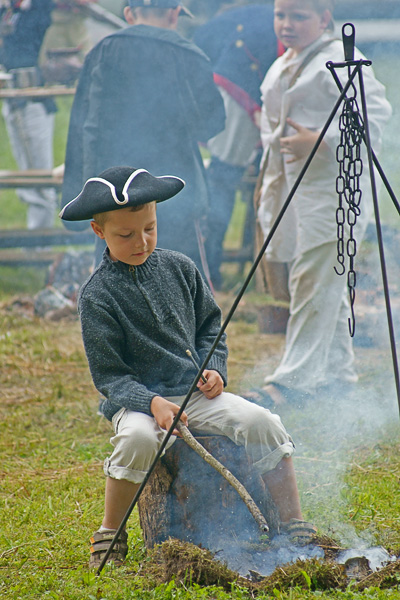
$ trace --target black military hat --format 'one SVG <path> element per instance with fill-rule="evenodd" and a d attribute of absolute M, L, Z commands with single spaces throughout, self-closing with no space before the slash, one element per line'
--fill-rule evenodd
<path fill-rule="evenodd" d="M 188 16 L 193 18 L 193 14 L 177 0 L 128 0 L 129 6 L 133 8 L 138 7 L 166 8 L 175 8 L 179 6 L 181 7 L 181 12 L 180 14 L 184 16 Z"/>
<path fill-rule="evenodd" d="M 155 177 L 146 170 L 123 166 L 116 166 L 103 171 L 99 176 L 88 179 L 79 195 L 68 203 L 59 214 L 62 219 L 68 221 L 79 221 L 93 218 L 94 214 L 111 211 L 121 208 L 139 206 L 153 201 L 160 202 L 172 197 L 182 190 L 185 184 L 183 180 L 175 176 L 165 176 Z"/>

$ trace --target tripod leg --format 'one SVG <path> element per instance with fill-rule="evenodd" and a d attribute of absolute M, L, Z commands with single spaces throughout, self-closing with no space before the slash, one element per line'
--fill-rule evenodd
<path fill-rule="evenodd" d="M 385 300 L 393 365 L 396 388 L 399 410 L 400 412 L 400 379 L 395 337 L 387 273 L 379 208 L 374 169 L 372 148 L 370 139 L 368 119 L 365 92 L 362 72 L 360 69 L 359 74 L 360 89 L 365 132 L 364 139 L 367 149 L 374 209 L 381 269 Z"/>

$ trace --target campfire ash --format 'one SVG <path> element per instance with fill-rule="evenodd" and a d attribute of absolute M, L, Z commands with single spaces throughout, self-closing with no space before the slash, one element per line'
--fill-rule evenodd
<path fill-rule="evenodd" d="M 368 575 L 381 569 L 390 563 L 396 560 L 396 556 L 392 556 L 381 546 L 362 549 L 348 549 L 339 553 L 336 560 L 338 564 L 343 564 L 346 568 L 348 572 L 352 569 L 360 569 Z"/>
<path fill-rule="evenodd" d="M 381 564 L 382 568 L 372 571 L 370 562 L 366 557 L 348 558 L 344 565 L 339 562 L 340 552 L 337 556 L 337 561 L 332 560 L 329 549 L 325 553 L 325 558 L 299 558 L 293 562 L 279 564 L 268 576 L 263 576 L 252 569 L 243 576 L 223 560 L 220 552 L 216 555 L 208 550 L 189 543 L 171 538 L 152 550 L 144 567 L 146 572 L 141 571 L 144 576 L 151 575 L 161 582 L 167 582 L 173 579 L 179 584 L 218 585 L 231 592 L 233 582 L 256 593 L 261 592 L 274 594 L 275 590 L 283 592 L 295 586 L 307 590 L 345 589 L 352 582 L 352 591 L 360 591 L 372 585 L 384 589 L 397 585 L 400 568 L 400 561 L 384 560 L 389 556 L 380 548 L 370 549 L 369 556 L 376 565 Z M 320 538 L 322 546 L 328 542 L 327 538 Z M 331 548 L 336 544 L 331 541 Z M 269 552 L 264 547 L 264 552 Z"/>
<path fill-rule="evenodd" d="M 290 542 L 287 536 L 279 535 L 272 539 L 268 545 L 264 544 L 250 546 L 246 549 L 245 547 L 235 547 L 234 543 L 229 544 L 223 549 L 218 551 L 216 555 L 220 561 L 226 563 L 230 569 L 234 570 L 242 576 L 256 581 L 272 574 L 277 567 L 300 560 L 304 561 L 312 559 L 325 559 L 324 551 L 319 545 L 309 544 L 305 546 L 298 546 Z"/>
<path fill-rule="evenodd" d="M 277 535 L 267 544 L 244 544 L 238 545 L 228 540 L 222 549 L 213 549 L 216 558 L 241 576 L 253 581 L 260 581 L 271 574 L 278 568 L 301 561 L 317 560 L 322 561 L 327 560 L 343 566 L 344 572 L 349 580 L 359 581 L 389 564 L 396 561 L 396 557 L 391 555 L 381 546 L 365 548 L 351 548 L 343 550 L 332 540 L 320 539 L 316 538 L 314 543 L 303 546 L 294 545 L 285 535 Z"/>

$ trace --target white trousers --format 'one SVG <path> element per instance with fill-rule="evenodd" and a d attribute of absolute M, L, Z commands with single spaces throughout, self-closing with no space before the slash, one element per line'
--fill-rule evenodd
<path fill-rule="evenodd" d="M 224 435 L 240 446 L 244 446 L 256 469 L 261 475 L 275 468 L 282 458 L 291 456 L 294 450 L 293 441 L 286 431 L 279 416 L 234 394 L 225 392 L 210 401 L 200 392 L 194 392 L 185 410 L 188 416 L 189 428 L 216 435 Z M 166 434 L 164 430 L 159 427 L 154 418 L 142 413 L 121 409 L 113 418 L 114 435 L 110 440 L 114 448 L 112 455 L 104 461 L 104 471 L 106 476 L 138 483 L 142 482 L 154 459 Z M 167 398 L 180 406 L 185 397 Z M 171 446 L 176 438 L 172 435 L 166 448 Z"/>
<path fill-rule="evenodd" d="M 291 389 L 314 393 L 319 386 L 328 385 L 336 381 L 353 383 L 358 380 L 354 367 L 354 355 L 348 325 L 350 310 L 347 298 L 347 273 L 341 276 L 337 275 L 333 268 L 337 266 L 336 257 L 337 242 L 330 242 L 308 251 L 295 260 L 289 268 L 290 315 L 287 327 L 285 352 L 282 359 L 274 374 L 265 378 L 265 383 L 277 383 Z"/>
<path fill-rule="evenodd" d="M 4 101 L 2 111 L 15 160 L 20 170 L 33 169 L 42 169 L 51 170 L 53 166 L 53 145 L 54 113 L 47 113 L 44 104 L 40 102 L 28 102 L 20 108 L 13 108 L 11 103 Z M 44 188 L 18 188 L 17 193 L 20 200 L 28 204 L 27 219 L 27 229 L 48 228 L 53 227 L 57 203 L 56 192 L 54 188 L 42 187 Z"/>

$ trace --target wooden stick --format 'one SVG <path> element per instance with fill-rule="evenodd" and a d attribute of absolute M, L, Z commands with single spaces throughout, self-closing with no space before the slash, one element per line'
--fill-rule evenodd
<path fill-rule="evenodd" d="M 270 530 L 264 517 L 254 501 L 246 489 L 229 470 L 210 454 L 193 436 L 188 429 L 182 422 L 177 422 L 177 428 L 185 442 L 211 466 L 219 472 L 238 493 L 246 505 L 263 534 L 265 534 Z"/>
<path fill-rule="evenodd" d="M 187 348 L 186 353 L 189 357 L 191 360 L 193 364 L 197 369 L 199 372 L 200 368 L 189 349 L 188 350 Z M 203 374 L 200 377 L 203 383 L 207 383 L 207 380 Z"/>
<path fill-rule="evenodd" d="M 8 98 L 33 97 L 40 97 L 59 96 L 74 95 L 76 91 L 76 87 L 68 87 L 61 85 L 49 85 L 49 86 L 21 88 L 4 88 L 0 89 L 0 99 Z"/>

